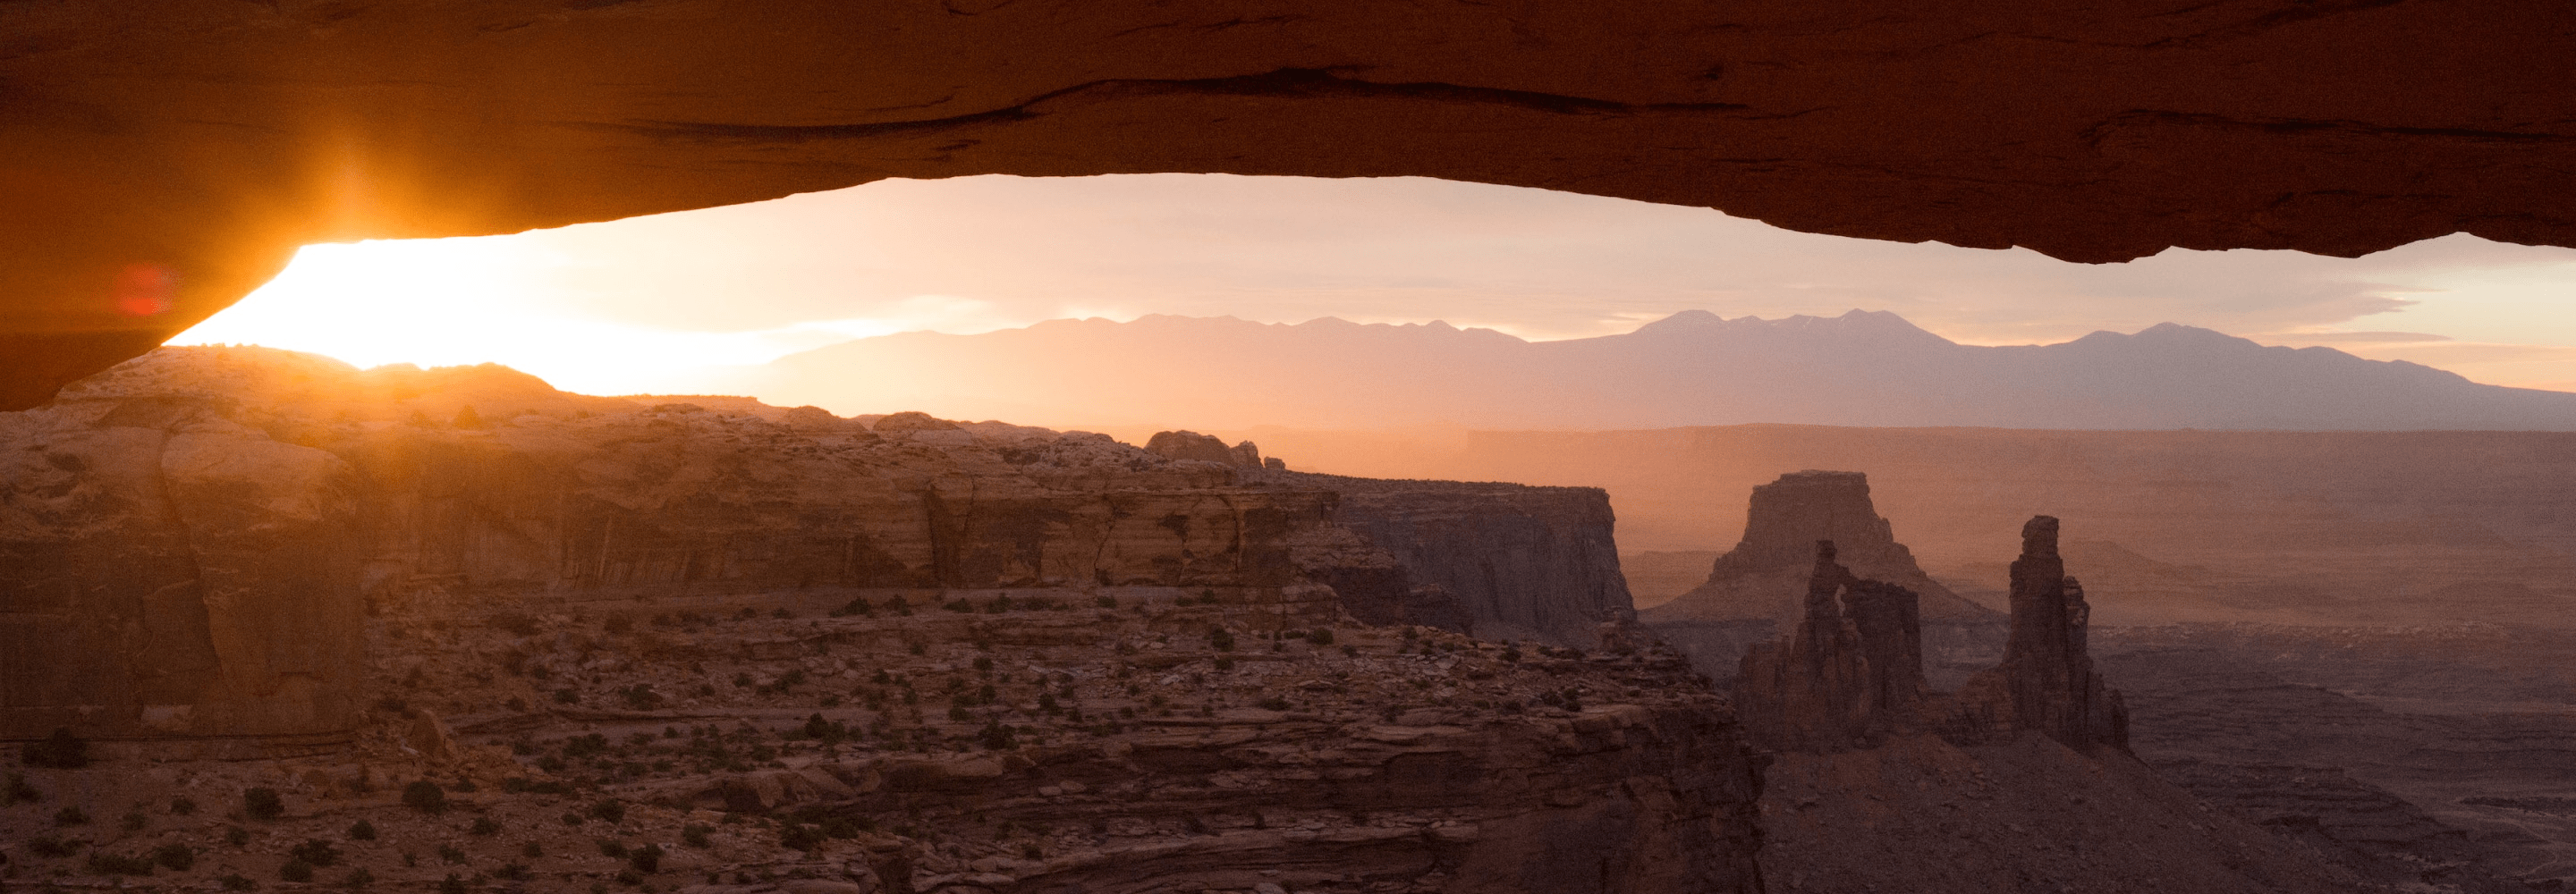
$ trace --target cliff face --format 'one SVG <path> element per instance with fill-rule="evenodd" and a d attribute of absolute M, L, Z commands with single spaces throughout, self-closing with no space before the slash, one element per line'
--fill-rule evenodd
<path fill-rule="evenodd" d="M 1467 612 L 1479 637 L 1489 639 L 1536 639 L 1562 645 L 1591 645 L 1601 624 L 1628 618 L 1632 611 L 1613 536 L 1614 519 L 1605 492 L 1595 488 L 1523 486 L 1518 484 L 1379 480 L 1265 470 L 1247 480 L 1289 487 L 1333 490 L 1341 496 L 1336 521 L 1394 554 L 1411 572 L 1411 583 L 1438 585 Z"/>
<path fill-rule="evenodd" d="M 356 722 L 355 681 L 361 658 L 360 556 L 361 478 L 350 464 L 328 452 L 272 440 L 198 401 L 142 399 L 68 405 L 25 414 L 0 414 L 0 738 L 34 738 L 60 726 L 107 736 L 248 736 L 291 745 L 345 730 Z"/>
<path fill-rule="evenodd" d="M 1640 614 L 1648 622 L 1772 619 L 1786 629 L 1805 615 L 1800 595 L 1805 590 L 1816 543 L 1829 540 L 1837 546 L 1838 560 L 1860 578 L 1887 582 L 1916 592 L 1922 600 L 1920 611 L 1925 621 L 1978 623 L 2002 620 L 1993 611 L 1963 600 L 1923 572 L 1908 549 L 1894 539 L 1890 522 L 1876 513 L 1864 473 L 1812 471 L 1783 474 L 1774 482 L 1753 488 L 1743 540 L 1715 561 L 1706 583 L 1668 603 Z"/>
<path fill-rule="evenodd" d="M 1234 485 L 1235 469 L 1171 461 L 1091 434 L 991 440 L 915 413 L 885 418 L 878 433 L 818 412 L 785 412 L 778 421 L 709 412 L 693 404 L 642 405 L 562 394 L 508 370 L 361 373 L 317 358 L 259 349 L 165 351 L 83 384 L 46 409 L 0 416 L 0 642 L 9 673 L 0 708 L 0 738 L 39 738 L 58 725 L 97 736 L 252 736 L 273 743 L 349 729 L 364 611 L 621 595 L 738 593 L 799 588 L 960 588 L 1050 585 L 1280 588 L 1302 580 L 1287 546 L 1292 534 L 1328 525 L 1336 497 L 1326 490 Z"/>

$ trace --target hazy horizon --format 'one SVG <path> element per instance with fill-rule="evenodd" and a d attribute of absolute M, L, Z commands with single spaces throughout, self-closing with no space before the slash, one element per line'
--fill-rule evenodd
<path fill-rule="evenodd" d="M 968 335 L 1065 318 L 1230 315 L 1257 322 L 1295 323 L 1330 317 L 1365 323 L 1445 322 L 1543 341 L 1613 334 L 1691 308 L 1733 317 L 1831 316 L 1853 308 L 1891 311 L 1961 344 L 2035 344 L 2175 322 L 2286 345 L 2331 345 L 2370 359 L 2409 359 L 2497 385 L 2576 390 L 2576 314 L 2563 309 L 2561 282 L 2576 278 L 2576 250 L 2501 244 L 2455 234 L 2351 260 L 2280 251 L 2171 251 L 2120 265 L 2074 265 L 2027 252 L 1871 241 L 1788 231 L 1710 210 L 1414 177 L 1340 180 L 1210 175 L 1123 175 L 1079 178 L 972 177 L 938 181 L 895 180 L 765 202 L 498 236 L 309 246 L 280 278 L 170 343 L 256 343 L 323 353 L 360 365 L 504 363 L 585 393 L 709 392 L 724 370 L 863 336 L 921 330 Z"/>

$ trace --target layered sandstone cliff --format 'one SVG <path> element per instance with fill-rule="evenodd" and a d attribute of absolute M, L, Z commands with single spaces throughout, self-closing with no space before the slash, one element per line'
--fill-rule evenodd
<path fill-rule="evenodd" d="M 760 417 L 566 394 L 502 368 L 356 370 L 321 358 L 263 349 L 168 349 L 87 381 L 44 409 L 0 416 L 6 502 L 0 505 L 0 659 L 7 663 L 0 738 L 36 738 L 61 725 L 95 736 L 254 736 L 272 744 L 351 728 L 362 613 L 432 604 L 498 605 L 610 595 L 743 593 L 777 589 L 1139 585 L 1279 588 L 1307 579 L 1290 557 L 1291 536 L 1329 525 L 1336 498 L 1328 489 L 1238 485 L 1234 469 L 1171 460 L 1094 435 L 1010 430 L 989 437 L 916 413 L 880 418 L 874 430 L 809 408 Z"/>
<path fill-rule="evenodd" d="M 1504 483 L 1378 480 L 1272 470 L 1254 473 L 1245 480 L 1278 486 L 1332 491 L 1340 495 L 1337 522 L 1391 552 L 1411 573 L 1412 585 L 1437 585 L 1466 612 L 1478 637 L 1488 639 L 1533 639 L 1563 645 L 1588 646 L 1596 642 L 1601 624 L 1624 620 L 1633 614 L 1613 535 L 1614 517 L 1606 494 L 1597 488 L 1537 487 Z"/>

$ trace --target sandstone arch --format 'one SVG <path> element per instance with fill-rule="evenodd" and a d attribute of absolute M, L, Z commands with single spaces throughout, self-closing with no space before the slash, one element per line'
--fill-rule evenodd
<path fill-rule="evenodd" d="M 728 2 L 721 0 L 82 2 L 32 0 L 0 6 L 0 344 L 0 410 L 41 403 L 61 383 L 134 355 L 235 300 L 279 269 L 296 246 L 321 241 L 494 233 L 750 201 L 892 177 L 1188 171 L 1335 176 L 1424 175 L 1701 205 L 1817 233 L 2038 250 L 2073 261 L 2117 261 L 2175 246 L 2289 248 L 2349 256 L 2455 231 L 2526 243 L 2576 245 L 2576 8 L 2540 0 L 2125 0 L 2088 4 L 1869 1 L 1857 3 L 1512 0 L 1393 3 L 942 0 Z"/>

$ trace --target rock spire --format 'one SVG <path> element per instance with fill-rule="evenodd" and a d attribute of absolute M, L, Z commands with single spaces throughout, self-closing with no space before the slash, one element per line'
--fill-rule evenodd
<path fill-rule="evenodd" d="M 1737 706 L 1757 744 L 1783 750 L 1831 752 L 1872 745 L 1889 733 L 1917 728 L 1925 689 L 1921 657 L 1917 594 L 1905 587 L 1857 577 L 1840 563 L 1834 541 L 1817 540 L 1800 622 L 1787 640 L 1755 645 L 1743 658 L 1736 686 Z"/>

